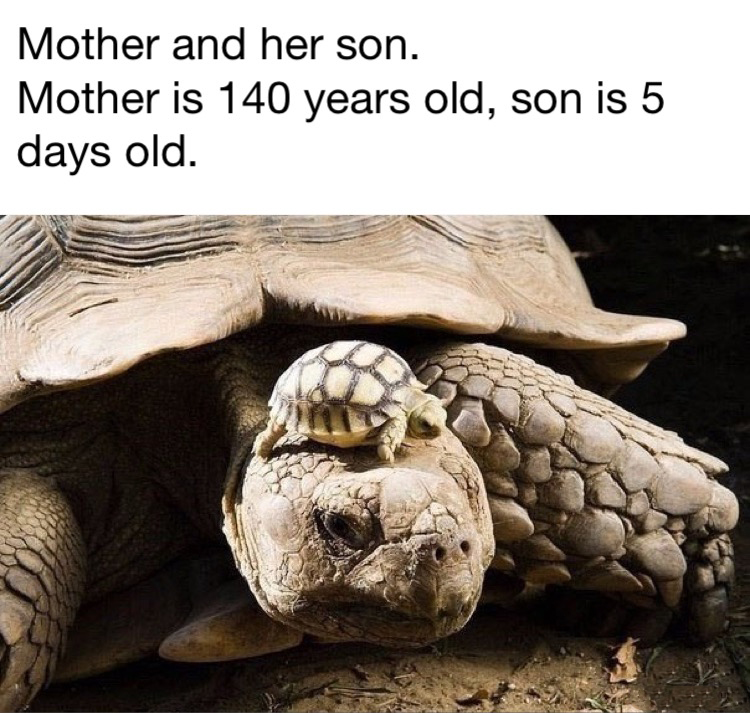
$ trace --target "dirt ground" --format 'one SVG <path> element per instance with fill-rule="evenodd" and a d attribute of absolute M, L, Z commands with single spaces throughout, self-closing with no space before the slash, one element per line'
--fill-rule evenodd
<path fill-rule="evenodd" d="M 555 711 L 748 710 L 750 683 L 750 522 L 746 519 L 750 495 L 750 416 L 746 410 L 750 391 L 747 346 L 750 342 L 750 218 L 615 218 L 563 217 L 554 220 L 577 254 L 597 305 L 611 310 L 675 317 L 688 323 L 688 338 L 673 346 L 633 385 L 621 391 L 614 399 L 637 413 L 680 433 L 687 441 L 721 457 L 732 467 L 724 482 L 740 497 L 743 518 L 735 535 L 738 579 L 732 598 L 731 625 L 724 637 L 707 648 L 692 648 L 676 637 L 647 650 L 636 645 L 639 671 L 633 683 L 608 683 L 608 666 L 619 639 L 578 638 L 545 624 L 541 605 L 510 612 L 495 606 L 483 606 L 463 631 L 431 648 L 403 652 L 362 645 L 317 645 L 309 642 L 296 649 L 251 661 L 209 665 L 174 664 L 152 659 L 85 681 L 55 686 L 37 698 L 31 710 L 92 710 L 489 711 Z"/>

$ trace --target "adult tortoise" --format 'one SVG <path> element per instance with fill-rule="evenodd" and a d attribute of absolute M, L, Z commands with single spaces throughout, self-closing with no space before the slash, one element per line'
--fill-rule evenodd
<path fill-rule="evenodd" d="M 53 675 L 70 678 L 97 672 L 155 651 L 179 660 L 218 660 L 272 651 L 299 643 L 302 631 L 330 639 L 418 645 L 462 627 L 476 605 L 487 566 L 524 580 L 606 592 L 666 619 L 672 611 L 689 611 L 697 638 L 710 638 L 722 628 L 733 564 L 728 532 L 737 521 L 737 499 L 713 479 L 725 465 L 580 386 L 606 392 L 631 379 L 685 327 L 674 321 L 605 313 L 594 308 L 573 259 L 548 221 L 535 217 L 18 217 L 0 223 L 0 707 L 22 708 Z M 291 434 L 278 441 L 269 459 L 251 458 L 252 442 L 268 420 L 267 400 L 279 375 L 304 351 L 331 340 L 354 338 L 385 344 L 408 358 L 418 377 L 447 408 L 450 431 L 433 440 L 406 440 L 393 465 L 383 464 L 371 448 L 340 449 Z M 498 346 L 502 339 L 573 375 L 578 382 Z"/>

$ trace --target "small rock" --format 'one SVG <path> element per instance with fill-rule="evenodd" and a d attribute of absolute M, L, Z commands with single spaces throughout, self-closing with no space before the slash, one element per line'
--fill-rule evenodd
<path fill-rule="evenodd" d="M 500 387 L 511 389 L 516 391 L 522 388 L 521 381 L 517 378 L 511 375 L 507 375 L 501 379 L 499 383 Z M 511 374 L 507 369 L 505 374 Z"/>
<path fill-rule="evenodd" d="M 598 475 L 607 471 L 607 464 L 589 464 L 583 466 L 583 471 L 584 477 L 589 477 L 593 476 Z"/>
<path fill-rule="evenodd" d="M 451 356 L 439 362 L 441 367 L 445 370 L 453 367 L 461 365 L 463 361 L 462 357 L 458 356 Z M 449 351 L 454 354 L 457 353 L 452 349 Z"/>
<path fill-rule="evenodd" d="M 684 519 L 679 517 L 669 517 L 666 522 L 664 526 L 668 531 L 673 532 L 683 531 L 686 526 Z"/>

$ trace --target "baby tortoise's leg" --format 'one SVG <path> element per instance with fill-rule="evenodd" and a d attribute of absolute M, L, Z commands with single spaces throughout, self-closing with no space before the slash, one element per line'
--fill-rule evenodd
<path fill-rule="evenodd" d="M 394 462 L 396 452 L 402 443 L 407 431 L 407 420 L 405 414 L 393 418 L 385 422 L 381 428 L 377 438 L 378 446 L 377 450 L 379 458 L 390 463 Z"/>
<path fill-rule="evenodd" d="M 268 459 L 274 446 L 286 433 L 286 429 L 284 425 L 277 423 L 271 419 L 265 429 L 256 437 L 253 448 L 255 455 L 264 460 Z"/>
<path fill-rule="evenodd" d="M 56 664 L 64 649 L 68 631 L 80 603 L 85 582 L 85 549 L 81 532 L 69 504 L 52 480 L 24 471 L 0 471 L 0 711 L 20 709 L 28 705 L 36 693 L 52 679 Z"/>

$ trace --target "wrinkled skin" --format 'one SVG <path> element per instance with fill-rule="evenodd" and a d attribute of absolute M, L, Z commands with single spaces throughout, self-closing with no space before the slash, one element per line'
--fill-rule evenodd
<path fill-rule="evenodd" d="M 396 467 L 383 467 L 367 449 L 335 452 L 303 439 L 282 442 L 270 463 L 253 458 L 225 502 L 229 538 L 241 544 L 235 551 L 238 564 L 263 608 L 275 619 L 329 639 L 363 640 L 381 644 L 419 646 L 459 630 L 473 613 L 479 598 L 483 576 L 494 552 L 492 526 L 480 473 L 457 439 L 449 433 L 433 441 L 407 441 Z"/>

